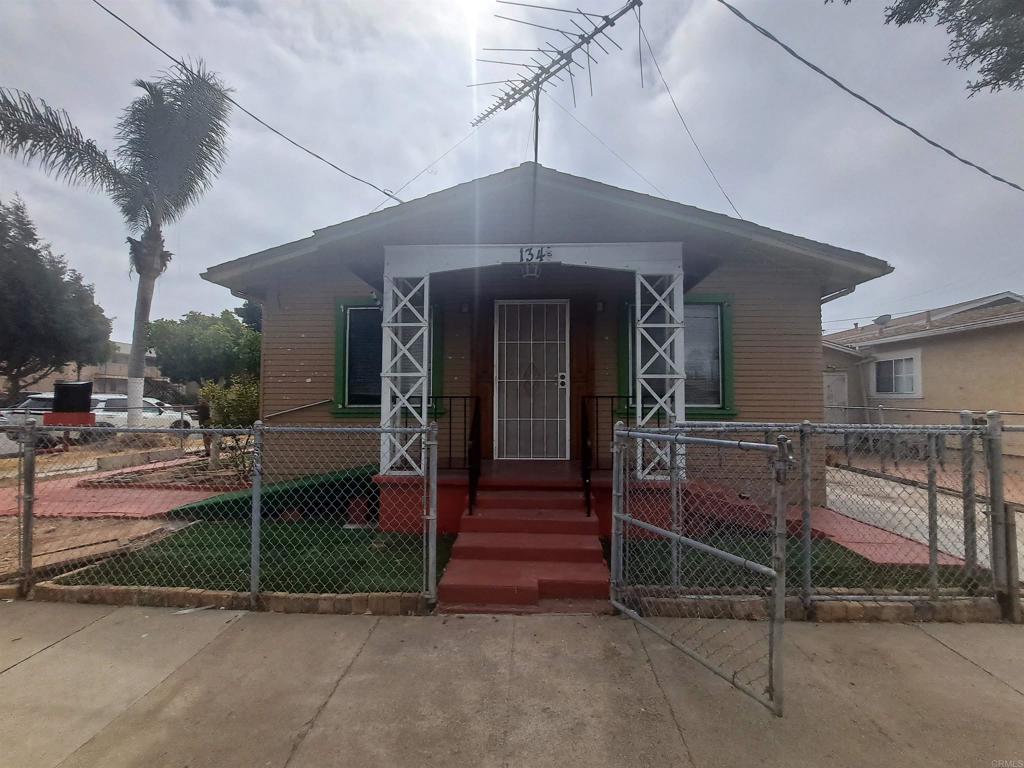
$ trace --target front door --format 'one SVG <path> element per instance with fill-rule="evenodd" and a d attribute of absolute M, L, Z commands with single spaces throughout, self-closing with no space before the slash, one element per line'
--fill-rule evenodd
<path fill-rule="evenodd" d="M 569 302 L 565 300 L 495 301 L 494 386 L 494 454 L 495 459 L 569 459 Z"/>

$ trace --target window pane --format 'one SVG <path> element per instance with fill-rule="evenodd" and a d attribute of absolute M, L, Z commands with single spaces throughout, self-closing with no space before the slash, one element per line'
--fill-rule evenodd
<path fill-rule="evenodd" d="M 876 392 L 881 393 L 894 393 L 894 368 L 893 361 L 879 361 L 875 363 L 875 376 Z"/>
<path fill-rule="evenodd" d="M 382 348 L 382 309 L 375 307 L 349 308 L 347 312 L 347 341 L 346 345 L 347 363 L 347 405 L 379 405 L 381 392 Z"/>
<path fill-rule="evenodd" d="M 721 307 L 717 304 L 693 304 L 684 306 L 685 331 L 684 338 L 686 382 L 685 387 L 685 400 L 687 405 L 718 407 L 722 406 L 722 366 Z M 633 403 L 636 371 L 634 340 L 636 317 L 633 305 L 628 305 L 629 324 L 626 340 L 629 358 L 628 393 Z M 668 385 L 667 379 L 654 379 L 647 382 L 656 392 L 663 393 Z M 666 329 L 651 329 L 650 335 L 661 344 L 669 337 Z M 656 360 L 648 369 L 648 373 L 666 373 L 664 360 Z M 645 340 L 644 351 L 649 357 L 652 353 L 653 347 Z M 645 393 L 645 399 L 651 398 L 650 393 Z M 661 317 L 654 322 L 664 322 Z"/>
<path fill-rule="evenodd" d="M 103 405 L 103 410 L 121 412 L 127 411 L 127 399 L 112 399 L 110 400 L 106 400 Z"/>
<path fill-rule="evenodd" d="M 721 394 L 721 344 L 720 307 L 716 304 L 696 304 L 684 306 L 685 326 L 685 367 L 686 375 L 685 392 L 687 405 L 720 406 L 722 401 Z"/>

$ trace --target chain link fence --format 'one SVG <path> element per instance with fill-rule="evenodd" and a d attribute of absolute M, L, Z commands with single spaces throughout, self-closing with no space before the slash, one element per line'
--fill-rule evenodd
<path fill-rule="evenodd" d="M 982 424 L 945 425 L 765 423 L 691 423 L 678 426 L 673 432 L 705 437 L 768 441 L 773 434 L 786 435 L 797 447 L 799 470 L 791 473 L 787 484 L 789 593 L 800 596 L 807 607 L 820 600 L 933 600 L 979 596 L 997 596 L 1009 618 L 1020 614 L 1016 563 L 1021 544 L 1015 523 L 1019 510 L 1012 502 L 1017 476 L 1004 466 L 1003 426 L 996 416 Z"/>
<path fill-rule="evenodd" d="M 275 592 L 311 594 L 417 593 L 434 598 L 438 565 L 436 529 L 436 431 L 396 428 L 411 450 L 423 456 L 427 472 L 381 476 L 379 470 L 381 439 L 389 430 L 366 427 L 256 427 L 247 429 L 57 428 L 32 425 L 6 429 L 17 448 L 15 456 L 0 457 L 0 523 L 2 527 L 4 580 L 18 578 L 27 586 L 46 579 L 61 585 L 142 587 L 249 592 L 255 605 L 260 594 Z M 450 542 L 442 540 L 442 564 Z"/>
<path fill-rule="evenodd" d="M 790 466 L 789 441 L 783 437 L 774 443 L 706 438 L 677 432 L 632 431 L 622 428 L 615 431 L 613 479 L 612 604 L 694 659 L 778 713 L 782 707 L 780 647 L 785 606 L 786 520 L 786 476 Z"/>

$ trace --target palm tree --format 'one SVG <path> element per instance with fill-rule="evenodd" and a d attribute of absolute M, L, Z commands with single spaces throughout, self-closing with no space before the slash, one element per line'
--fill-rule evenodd
<path fill-rule="evenodd" d="M 178 65 L 151 81 L 138 80 L 134 83 L 145 92 L 125 107 L 117 124 L 117 145 L 111 156 L 84 137 L 65 112 L 20 91 L 0 89 L 0 150 L 28 163 L 35 161 L 56 179 L 104 191 L 118 207 L 133 237 L 128 236 L 130 267 L 138 276 L 131 351 L 128 372 L 129 426 L 140 425 L 149 317 L 156 279 L 163 273 L 173 255 L 164 248 L 163 227 L 179 218 L 202 197 L 220 171 L 226 158 L 225 141 L 230 110 L 229 90 L 199 62 L 193 66 Z"/>

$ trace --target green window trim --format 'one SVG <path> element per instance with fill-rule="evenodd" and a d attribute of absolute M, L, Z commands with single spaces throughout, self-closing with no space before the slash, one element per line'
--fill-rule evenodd
<path fill-rule="evenodd" d="M 379 422 L 381 410 L 378 405 L 356 406 L 346 405 L 347 397 L 347 310 L 350 308 L 378 306 L 379 302 L 374 296 L 350 299 L 337 300 L 335 304 L 335 369 L 334 400 L 331 412 L 334 417 L 343 418 L 356 416 L 369 417 Z M 443 310 L 439 305 L 431 306 L 431 395 L 439 396 L 443 394 L 444 369 L 443 364 Z M 433 419 L 446 413 L 442 405 L 431 405 L 430 414 Z"/>
<path fill-rule="evenodd" d="M 735 383 L 732 330 L 732 296 L 725 294 L 687 294 L 684 298 L 685 304 L 715 304 L 720 306 L 722 385 L 722 405 L 717 407 L 699 406 L 686 406 L 686 420 L 732 420 L 739 414 L 735 404 L 734 387 Z M 617 417 L 630 417 L 633 412 L 630 406 L 630 385 L 629 334 L 635 332 L 629 310 L 632 304 L 622 303 L 619 310 L 619 331 L 617 360 L 618 376 L 618 394 L 625 405 L 616 410 Z"/>

